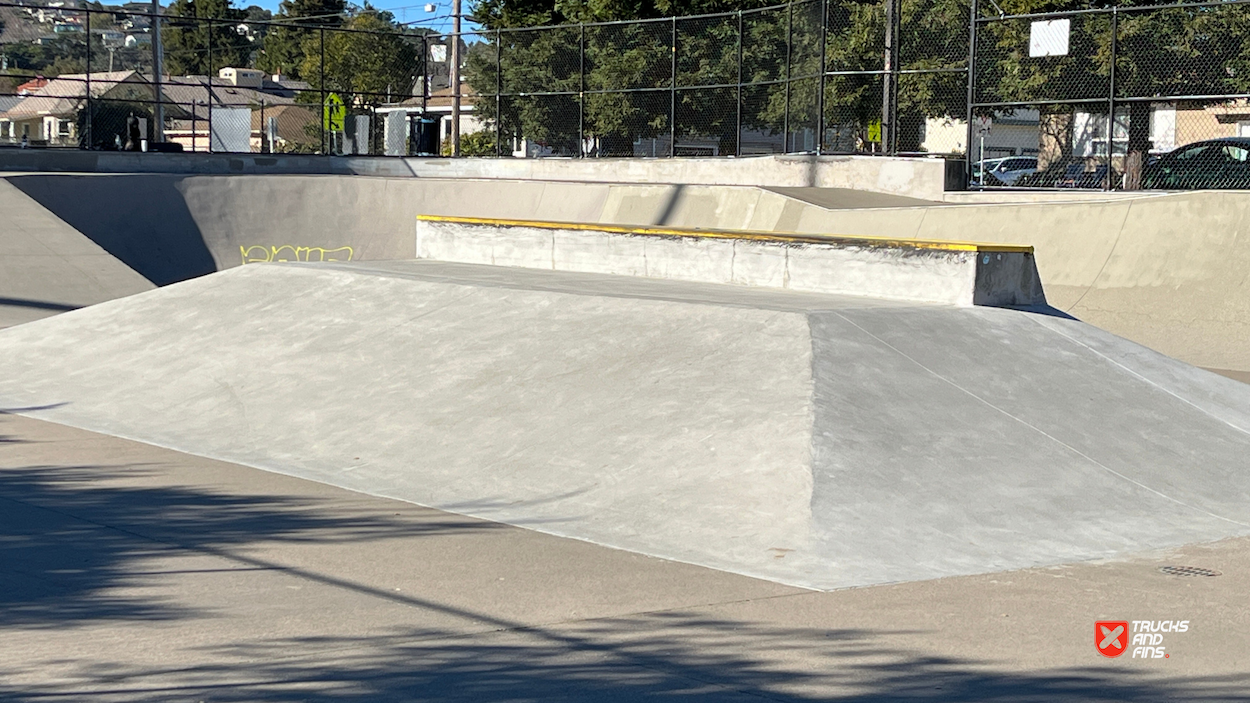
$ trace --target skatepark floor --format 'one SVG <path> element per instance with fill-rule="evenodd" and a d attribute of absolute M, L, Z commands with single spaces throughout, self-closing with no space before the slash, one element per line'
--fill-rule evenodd
<path fill-rule="evenodd" d="M 0 573 L 0 639 L 4 644 L 0 699 L 122 701 L 630 700 L 660 696 L 680 700 L 798 700 L 1067 701 L 1247 700 L 1250 614 L 1244 604 L 1244 584 L 1250 573 L 1250 539 L 1233 539 L 1117 560 L 820 593 L 493 523 L 11 414 L 0 414 L 0 525 L 4 568 Z M 1190 620 L 1189 632 L 1169 636 L 1167 659 L 1102 658 L 1089 640 L 1093 622 L 1100 619 Z M 1214 577 L 1169 577 L 1158 569 L 1165 565 L 1196 566 L 1222 572 Z"/>

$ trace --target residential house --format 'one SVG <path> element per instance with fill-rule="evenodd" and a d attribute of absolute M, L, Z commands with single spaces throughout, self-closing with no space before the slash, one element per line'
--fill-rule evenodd
<path fill-rule="evenodd" d="M 127 105 L 140 106 L 153 100 L 154 94 L 150 85 L 140 74 L 132 70 L 107 73 L 68 74 L 52 79 L 8 109 L 0 113 L 0 134 L 7 134 L 10 142 L 24 141 L 36 145 L 77 145 L 80 140 L 80 114 L 86 104 L 87 95 L 103 104 L 120 108 Z M 117 135 L 124 129 L 124 125 L 116 126 Z M 103 132 L 95 135 L 98 144 Z"/>
<path fill-rule="evenodd" d="M 165 140 L 181 144 L 184 151 L 209 151 L 211 130 L 213 151 L 267 151 L 270 144 L 265 138 L 270 117 L 276 118 L 274 145 L 279 150 L 294 149 L 310 140 L 316 143 L 318 138 L 310 137 L 309 125 L 317 125 L 318 116 L 316 106 L 297 105 L 294 97 L 297 92 L 307 88 L 306 83 L 271 78 L 251 69 L 223 68 L 217 77 L 197 76 L 168 77 L 162 83 L 162 93 L 169 102 L 177 106 L 177 116 L 170 120 L 165 130 Z"/>
<path fill-rule="evenodd" d="M 410 98 L 398 103 L 380 106 L 376 110 L 379 119 L 385 119 L 385 115 L 398 111 L 404 112 L 410 118 L 424 115 L 439 119 L 439 140 L 440 144 L 450 136 L 452 129 L 452 105 L 454 98 L 451 87 L 443 87 L 432 91 L 427 99 L 419 96 Z M 491 113 L 484 119 L 476 112 L 480 96 L 471 86 L 466 83 L 461 86 L 460 131 L 461 136 L 485 130 L 485 119 L 493 119 L 493 99 L 490 109 Z"/>
<path fill-rule="evenodd" d="M 149 77 L 133 71 L 66 75 L 54 79 L 28 82 L 19 88 L 29 94 L 5 102 L 0 113 L 0 139 L 12 143 L 26 142 L 32 145 L 73 146 L 81 143 L 88 84 L 93 102 L 92 143 L 99 148 L 115 148 L 125 141 L 126 119 L 130 113 L 147 119 L 155 113 L 156 95 Z M 260 78 L 259 89 L 239 86 L 235 71 L 230 77 L 209 79 L 204 76 L 163 77 L 160 103 L 166 123 L 165 139 L 183 144 L 184 150 L 209 150 L 210 117 L 215 123 L 213 132 L 222 137 L 233 125 L 234 138 L 225 149 L 238 150 L 260 149 L 263 125 L 268 125 L 268 116 L 279 117 L 275 139 L 280 143 L 308 141 L 306 125 L 317 121 L 316 107 L 295 108 L 293 95 L 307 84 Z"/>

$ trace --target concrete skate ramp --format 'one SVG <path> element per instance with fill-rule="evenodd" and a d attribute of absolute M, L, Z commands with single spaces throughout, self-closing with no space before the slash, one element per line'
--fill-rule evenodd
<path fill-rule="evenodd" d="M 118 261 L 85 236 L 10 184 L 0 181 L 0 266 L 0 327 L 5 327 L 73 309 L 151 289 L 154 285 Z"/>
<path fill-rule="evenodd" d="M 1199 366 L 1250 373 L 1250 212 L 1250 194 L 1197 192 L 1092 201 L 1087 193 L 1070 202 L 928 204 L 894 196 L 834 189 L 630 184 L 341 176 L 228 176 L 12 174 L 4 178 L 151 281 L 163 284 L 254 261 L 391 260 L 415 257 L 415 220 L 419 214 L 848 235 L 1021 243 L 1034 246 L 1039 271 L 1051 305 L 1109 331 Z"/>
<path fill-rule="evenodd" d="M 1175 361 L 1072 320 L 1001 309 L 928 307 L 739 287 L 416 261 L 383 263 L 258 265 L 234 269 L 0 332 L 0 406 L 49 420 L 630 550 L 821 589 L 1068 562 L 1250 533 L 1250 388 Z"/>

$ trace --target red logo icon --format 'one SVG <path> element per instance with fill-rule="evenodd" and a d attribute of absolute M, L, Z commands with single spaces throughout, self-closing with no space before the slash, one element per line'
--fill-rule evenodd
<path fill-rule="evenodd" d="M 1095 626 L 1095 644 L 1098 652 L 1104 656 L 1113 658 L 1122 655 L 1127 649 L 1129 634 L 1129 623 L 1125 621 L 1096 621 Z"/>

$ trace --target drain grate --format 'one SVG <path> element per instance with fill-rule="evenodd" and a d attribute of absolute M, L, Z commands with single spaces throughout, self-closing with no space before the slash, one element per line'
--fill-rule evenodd
<path fill-rule="evenodd" d="M 1213 577 L 1223 575 L 1219 571 L 1197 567 L 1189 566 L 1164 566 L 1159 568 L 1159 571 L 1168 575 L 1186 577 Z"/>

